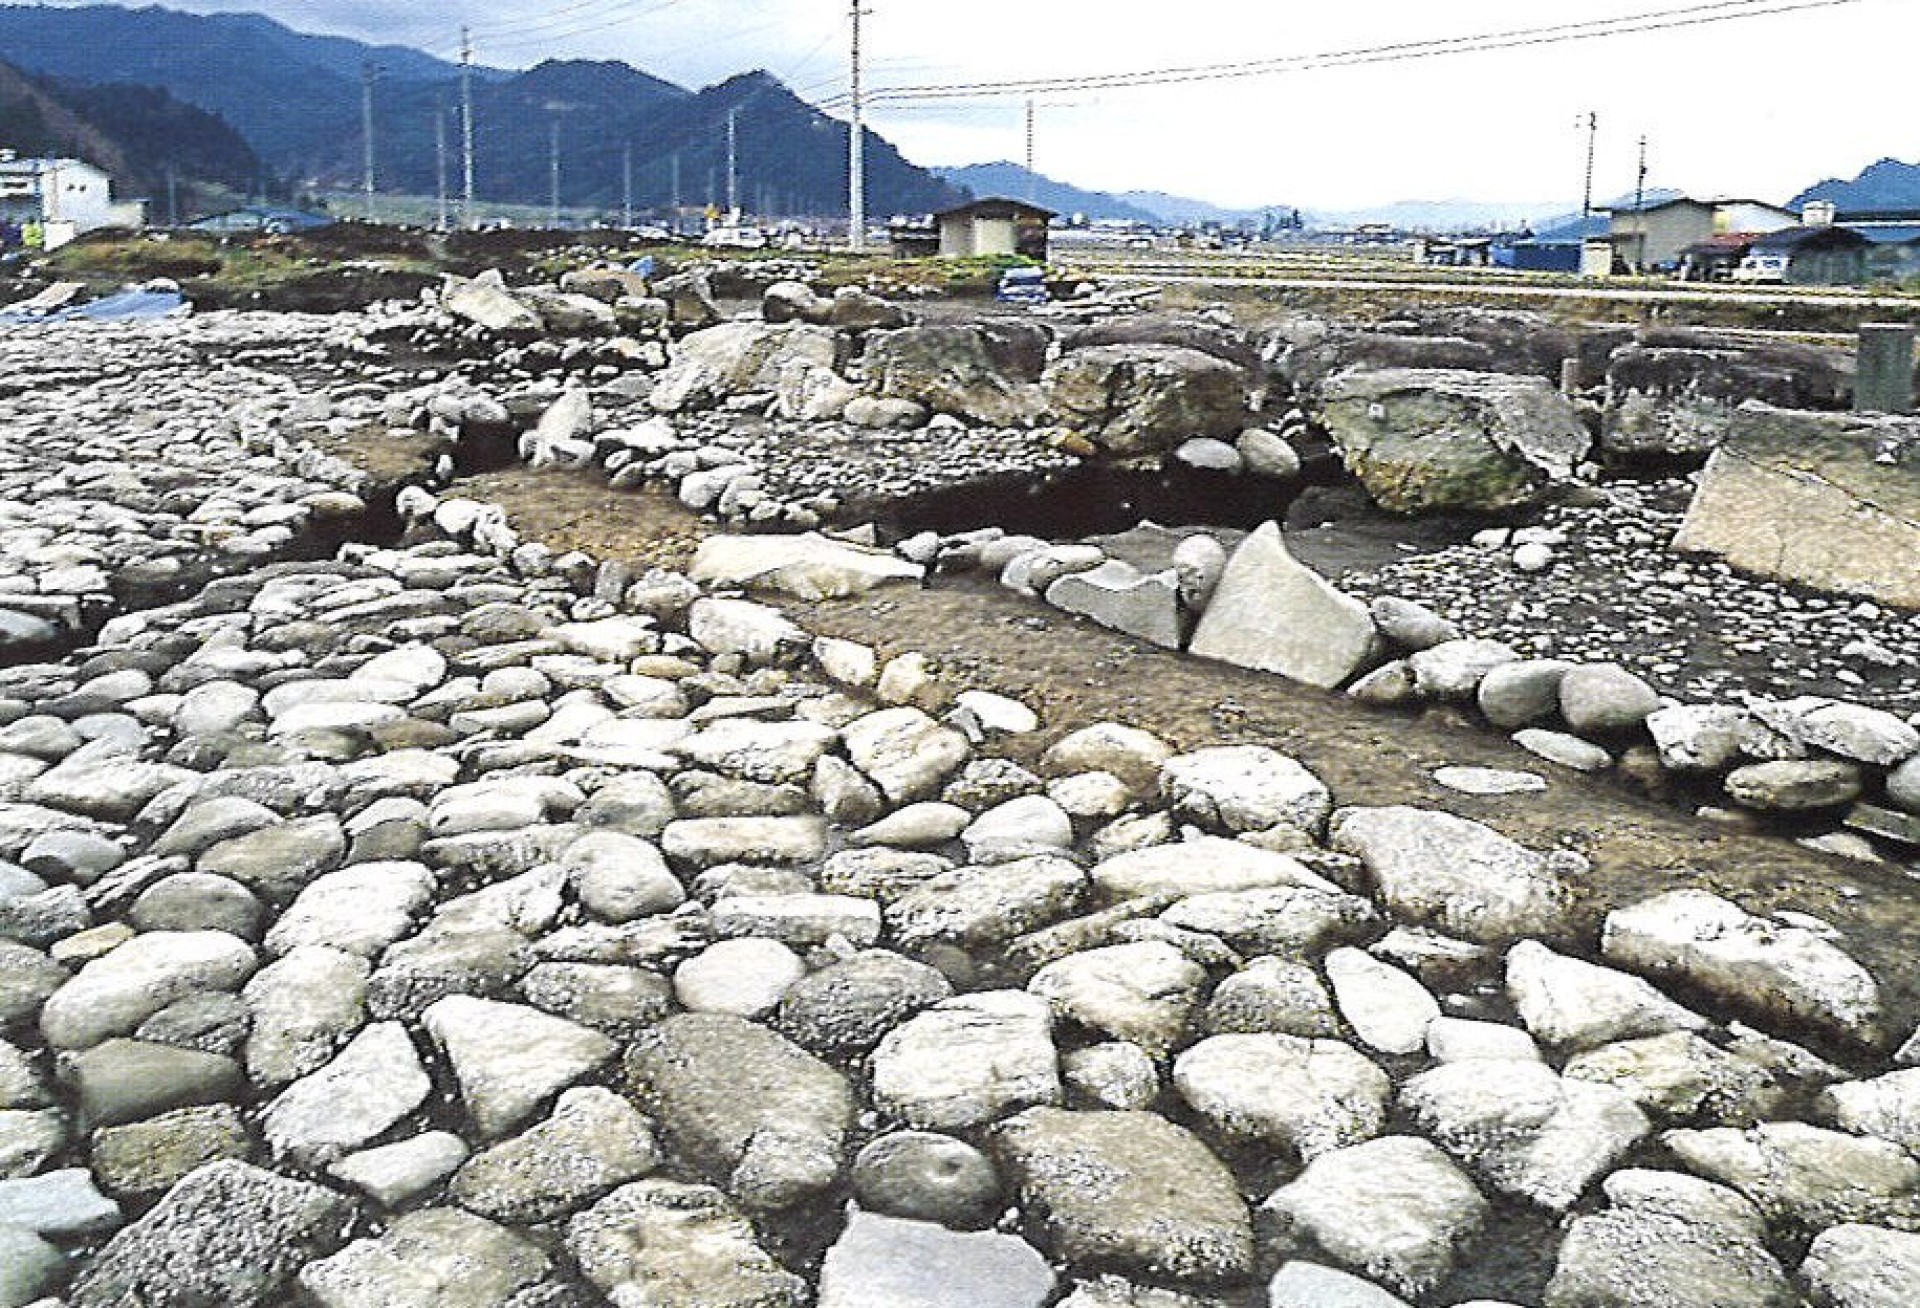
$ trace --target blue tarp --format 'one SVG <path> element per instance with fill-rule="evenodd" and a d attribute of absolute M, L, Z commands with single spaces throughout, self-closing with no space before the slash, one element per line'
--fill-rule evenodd
<path fill-rule="evenodd" d="M 165 317 L 191 312 L 190 306 L 180 292 L 131 289 L 103 297 L 85 304 L 67 307 L 48 314 L 36 314 L 0 311 L 0 325 L 20 325 L 81 319 L 97 321 L 124 321 Z"/>

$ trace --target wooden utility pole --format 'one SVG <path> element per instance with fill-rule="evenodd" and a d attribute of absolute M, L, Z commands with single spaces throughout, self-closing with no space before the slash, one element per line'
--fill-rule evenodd
<path fill-rule="evenodd" d="M 1589 112 L 1585 117 L 1585 126 L 1587 133 L 1587 140 L 1582 214 L 1585 219 L 1593 214 L 1592 198 L 1598 119 L 1596 112 Z"/>

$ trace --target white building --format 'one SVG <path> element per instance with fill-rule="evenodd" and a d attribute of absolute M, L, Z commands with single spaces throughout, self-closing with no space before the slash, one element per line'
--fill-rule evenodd
<path fill-rule="evenodd" d="M 11 152 L 0 151 L 0 221 L 17 226 L 32 222 L 46 226 L 51 245 L 56 234 L 67 237 L 105 227 L 139 227 L 144 225 L 144 201 L 116 202 L 111 198 L 111 181 L 107 173 L 89 164 L 73 158 L 15 158 Z"/>

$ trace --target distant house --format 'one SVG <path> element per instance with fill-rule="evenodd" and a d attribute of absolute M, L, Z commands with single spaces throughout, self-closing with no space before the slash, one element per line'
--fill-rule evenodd
<path fill-rule="evenodd" d="M 1858 210 L 1838 211 L 1830 201 L 1808 202 L 1803 211 L 1803 220 L 1809 227 L 1839 224 L 1865 238 L 1869 244 L 1865 257 L 1865 274 L 1868 279 L 1902 281 L 1920 277 L 1920 210 Z"/>
<path fill-rule="evenodd" d="M 1778 270 L 1778 279 L 1790 284 L 1825 286 L 1858 284 L 1865 279 L 1867 252 L 1872 245 L 1867 238 L 1849 228 L 1837 226 L 1802 226 L 1766 233 L 1753 240 L 1746 263 Z"/>
<path fill-rule="evenodd" d="M 21 227 L 36 223 L 46 229 L 49 247 L 84 232 L 109 227 L 139 227 L 144 225 L 144 201 L 116 202 L 111 198 L 111 181 L 107 173 L 83 161 L 70 158 L 17 158 L 9 151 L 0 151 L 0 223 Z"/>
<path fill-rule="evenodd" d="M 1429 236 L 1418 239 L 1416 246 L 1417 261 L 1428 266 L 1459 267 L 1487 267 L 1493 264 L 1493 248 L 1496 238 L 1491 236 L 1465 237 L 1446 237 Z"/>
<path fill-rule="evenodd" d="M 285 208 L 250 206 L 220 213 L 188 224 L 190 230 L 219 233 L 262 232 L 274 234 L 284 234 L 314 230 L 332 225 L 334 220 L 326 215 Z"/>
<path fill-rule="evenodd" d="M 1749 232 L 1764 233 L 1798 225 L 1800 216 L 1788 209 L 1749 199 L 1699 200 L 1683 196 L 1635 206 L 1629 205 L 1608 210 L 1609 225 L 1607 235 L 1615 266 L 1637 271 L 1678 268 L 1684 251 L 1720 235 Z"/>
<path fill-rule="evenodd" d="M 939 235 L 938 253 L 945 258 L 984 255 L 1021 255 L 1044 262 L 1047 256 L 1048 223 L 1057 215 L 1052 211 L 1011 198 L 984 198 L 933 215 Z"/>
<path fill-rule="evenodd" d="M 1686 281 L 1729 281 L 1734 271 L 1747 256 L 1760 233 L 1740 232 L 1716 235 L 1682 249 L 1677 271 L 1680 279 Z"/>
<path fill-rule="evenodd" d="M 1866 274 L 1869 280 L 1887 280 L 1902 281 L 1920 277 L 1920 220 L 1909 222 L 1848 222 L 1847 228 L 1858 233 L 1870 243 L 1866 254 Z"/>
<path fill-rule="evenodd" d="M 1582 243 L 1590 237 L 1605 238 L 1609 221 L 1603 214 L 1559 224 L 1531 234 L 1496 242 L 1493 252 L 1494 264 L 1520 271 L 1574 273 L 1580 271 Z"/>
<path fill-rule="evenodd" d="M 940 253 L 940 234 L 932 215 L 896 215 L 890 220 L 887 228 L 890 248 L 893 255 L 899 258 L 932 258 Z"/>

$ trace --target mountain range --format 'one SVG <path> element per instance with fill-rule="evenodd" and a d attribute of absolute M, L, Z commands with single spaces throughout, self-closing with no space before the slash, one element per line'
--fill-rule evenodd
<path fill-rule="evenodd" d="M 204 185 L 244 192 L 256 182 L 262 167 L 258 156 L 235 130 L 217 115 L 175 98 L 164 89 L 128 84 L 87 85 L 34 77 L 0 62 L 0 144 L 24 155 L 71 155 L 91 160 L 114 176 L 120 195 L 169 195 L 192 206 Z"/>
<path fill-rule="evenodd" d="M 158 8 L 0 6 L 0 53 L 22 70 L 67 86 L 152 86 L 225 119 L 275 173 L 313 189 L 357 188 L 363 178 L 363 72 L 373 69 L 374 173 L 379 189 L 430 195 L 444 166 L 454 191 L 460 188 L 460 67 L 415 50 L 298 33 L 260 15 L 191 15 Z M 491 201 L 544 205 L 552 197 L 556 153 L 562 205 L 617 208 L 629 197 L 640 210 L 665 206 L 676 197 L 688 205 L 725 204 L 731 193 L 743 207 L 793 214 L 844 212 L 848 125 L 819 112 L 765 72 L 748 72 L 699 91 L 688 90 L 619 62 L 550 61 L 523 72 L 476 68 L 472 71 L 476 194 Z M 891 144 L 869 131 L 865 150 L 869 208 L 876 214 L 931 211 L 963 200 L 966 194 L 904 159 Z M 735 164 L 728 185 L 729 119 Z"/>
<path fill-rule="evenodd" d="M 1087 190 L 1008 161 L 934 168 L 933 172 L 947 181 L 982 195 L 994 195 L 1026 200 L 1064 215 L 1080 215 L 1088 219 L 1146 223 L 1150 225 L 1193 226 L 1210 223 L 1257 228 L 1290 220 L 1295 211 L 1291 205 L 1276 204 L 1256 209 L 1229 209 L 1209 202 L 1155 191 L 1106 192 Z"/>
<path fill-rule="evenodd" d="M 1826 200 L 1834 203 L 1841 217 L 1860 214 L 1920 210 L 1920 164 L 1910 164 L 1886 158 L 1870 165 L 1852 180 L 1830 179 L 1824 180 L 1802 192 L 1787 206 L 1797 211 L 1810 201 Z"/>
<path fill-rule="evenodd" d="M 419 50 L 302 33 L 258 14 L 195 15 L 153 7 L 0 5 L 0 147 L 83 154 L 120 177 L 122 194 L 154 194 L 176 177 L 262 191 L 267 173 L 301 190 L 354 190 L 363 183 L 367 78 L 371 79 L 375 183 L 385 193 L 432 194 L 445 178 L 451 192 L 460 190 L 462 67 Z M 793 215 L 844 213 L 848 124 L 818 111 L 765 71 L 748 72 L 694 91 L 616 61 L 564 60 L 518 71 L 472 66 L 476 195 L 488 201 L 546 205 L 557 188 L 562 206 L 616 210 L 629 200 L 637 211 L 711 204 Z M 1093 192 L 1004 161 L 926 170 L 869 130 L 865 147 L 869 212 L 877 216 L 934 211 L 980 193 L 1027 199 L 1064 214 L 1139 222 L 1264 227 L 1293 219 L 1292 204 L 1240 211 L 1162 192 Z M 1494 205 L 1453 199 L 1304 214 L 1316 226 L 1375 224 L 1438 231 L 1517 226 L 1569 208 L 1564 202 Z M 1792 202 L 1832 199 L 1844 214 L 1920 208 L 1920 166 L 1885 158 L 1852 179 L 1820 181 Z"/>

